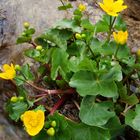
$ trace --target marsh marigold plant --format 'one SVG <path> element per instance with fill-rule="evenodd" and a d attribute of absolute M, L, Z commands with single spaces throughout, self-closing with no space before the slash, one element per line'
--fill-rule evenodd
<path fill-rule="evenodd" d="M 138 49 L 137 53 L 131 50 L 127 45 L 128 34 L 126 25 L 119 13 L 120 12 L 127 8 L 123 0 L 103 0 L 103 3 L 99 3 L 100 7 L 108 14 L 104 14 L 101 19 L 94 24 L 90 20 L 88 12 L 85 12 L 86 8 L 82 3 L 76 8 L 72 9 L 74 15 L 67 19 L 65 18 L 58 22 L 52 27 L 48 29 L 39 36 L 34 38 L 35 30 L 28 22 L 22 26 L 25 28 L 17 40 L 17 44 L 28 43 L 29 47 L 22 54 L 30 58 L 34 65 L 25 62 L 20 66 L 11 64 L 11 66 L 6 64 L 3 66 L 3 70 L 0 76 L 6 79 L 15 79 L 5 82 L 12 85 L 12 91 L 15 90 L 9 97 L 10 91 L 6 90 L 8 101 L 5 108 L 11 119 L 17 122 L 21 118 L 26 132 L 31 136 L 33 136 L 32 140 L 94 140 L 114 140 L 119 138 L 126 139 L 126 129 L 130 126 L 135 135 L 134 130 L 140 132 L 140 93 L 140 50 Z M 73 5 L 67 1 L 59 0 L 63 4 L 57 8 L 60 10 L 65 10 L 68 12 Z"/>
<path fill-rule="evenodd" d="M 33 111 L 35 110 L 28 110 L 30 111 L 26 111 L 21 117 L 22 122 L 23 121 L 25 128 L 25 129 L 29 135 L 34 136 L 38 134 L 42 129 L 44 125 L 45 117 L 44 112 L 41 110 Z"/>
<path fill-rule="evenodd" d="M 122 32 L 124 31 L 119 31 L 116 33 L 117 32 L 113 32 L 113 36 L 115 41 L 116 41 L 116 43 L 123 45 L 127 42 L 128 36 L 128 32 L 126 31 Z"/>
<path fill-rule="evenodd" d="M 9 65 L 8 64 L 4 64 L 2 68 L 2 72 L 0 74 L 0 78 L 8 80 L 12 80 L 16 75 L 16 72 L 13 64 Z"/>
<path fill-rule="evenodd" d="M 122 0 L 115 0 L 117 1 L 113 0 L 103 0 L 103 3 L 101 3 L 99 2 L 100 7 L 104 10 L 102 11 L 105 11 L 108 15 L 113 16 L 118 16 L 118 13 L 122 11 L 128 7 L 125 5 L 123 5 L 124 1 Z"/>

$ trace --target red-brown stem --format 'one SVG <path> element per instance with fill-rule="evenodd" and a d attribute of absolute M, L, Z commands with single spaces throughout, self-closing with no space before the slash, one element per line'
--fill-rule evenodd
<path fill-rule="evenodd" d="M 72 88 L 64 90 L 59 89 L 53 90 L 49 90 L 39 87 L 38 87 L 35 85 L 31 83 L 28 82 L 26 83 L 38 90 L 44 92 L 43 95 L 44 97 L 46 93 L 46 95 L 51 94 L 51 95 L 54 94 L 74 94 L 76 92 L 75 89 Z"/>
<path fill-rule="evenodd" d="M 59 101 L 54 105 L 50 112 L 50 115 L 53 115 L 56 110 L 62 105 L 67 97 L 66 95 L 63 95 Z"/>
<path fill-rule="evenodd" d="M 32 41 L 30 41 L 29 44 L 31 44 L 35 49 L 37 45 Z"/>

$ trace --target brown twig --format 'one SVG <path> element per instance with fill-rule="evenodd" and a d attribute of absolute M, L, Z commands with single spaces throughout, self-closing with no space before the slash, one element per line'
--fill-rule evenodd
<path fill-rule="evenodd" d="M 74 100 L 72 100 L 75 105 L 76 106 L 79 111 L 80 109 L 80 107 L 78 103 Z"/>
<path fill-rule="evenodd" d="M 29 44 L 31 44 L 35 49 L 37 45 L 32 41 L 30 41 Z"/>

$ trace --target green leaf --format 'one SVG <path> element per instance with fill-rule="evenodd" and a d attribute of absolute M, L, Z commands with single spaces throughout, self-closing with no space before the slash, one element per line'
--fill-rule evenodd
<path fill-rule="evenodd" d="M 136 95 L 135 94 L 129 95 L 131 96 L 127 95 L 127 87 L 120 84 L 118 84 L 118 91 L 122 102 L 126 103 L 133 106 L 133 105 L 137 105 L 135 104 L 139 103 L 139 101 Z"/>
<path fill-rule="evenodd" d="M 117 116 L 113 116 L 115 117 L 111 118 L 105 126 L 106 127 L 110 130 L 111 138 L 111 140 L 116 140 L 118 136 L 122 135 L 124 130 L 124 127 L 120 122 L 119 118 Z"/>
<path fill-rule="evenodd" d="M 18 121 L 19 120 L 21 115 L 28 109 L 28 107 L 27 103 L 19 101 L 15 103 L 9 102 L 6 106 L 6 110 L 8 111 L 9 115 L 9 117 L 13 120 Z"/>
<path fill-rule="evenodd" d="M 63 49 L 57 48 L 53 51 L 52 58 L 52 62 L 51 73 L 51 77 L 54 81 L 58 75 L 58 73 L 60 73 L 62 77 L 66 80 L 67 80 L 67 76 L 66 75 L 69 71 L 68 63 L 69 63 L 68 59 L 68 55 Z"/>
<path fill-rule="evenodd" d="M 49 45 L 46 39 L 44 34 L 42 34 L 42 35 L 36 38 L 35 38 L 34 42 L 39 45 L 40 45 L 44 48 L 48 48 Z"/>
<path fill-rule="evenodd" d="M 25 50 L 24 54 L 29 57 L 31 58 L 35 58 L 40 56 L 40 51 L 39 51 L 35 49 L 29 49 Z"/>
<path fill-rule="evenodd" d="M 122 78 L 122 73 L 121 66 L 120 65 L 116 63 L 109 71 L 105 76 L 104 78 L 107 79 L 111 79 L 117 81 L 121 81 L 123 77 Z"/>
<path fill-rule="evenodd" d="M 108 121 L 109 119 L 115 116 L 115 112 L 114 111 L 109 111 L 109 109 L 111 110 L 113 107 L 113 103 L 105 101 L 106 102 L 96 103 L 95 102 L 95 97 L 93 96 L 87 96 L 83 98 L 80 108 L 80 118 L 82 122 L 88 125 L 93 126 L 97 126 L 99 127 L 105 125 Z"/>
<path fill-rule="evenodd" d="M 16 43 L 19 44 L 26 43 L 30 41 L 31 41 L 31 37 L 30 36 L 26 37 L 22 36 L 23 37 L 18 37 Z"/>
<path fill-rule="evenodd" d="M 60 6 L 59 5 L 58 10 L 66 10 L 74 7 L 70 4 L 72 3 L 69 3 L 62 6 Z"/>
<path fill-rule="evenodd" d="M 82 96 L 91 95 L 101 95 L 105 97 L 114 97 L 118 96 L 117 89 L 117 87 L 114 81 L 115 80 L 109 79 L 104 78 L 107 76 L 105 74 L 100 76 L 99 76 L 95 73 L 94 73 L 87 71 L 78 71 L 80 72 L 76 72 L 71 79 L 69 84 L 70 84 L 71 87 L 75 87 L 76 88 L 78 93 Z"/>
<path fill-rule="evenodd" d="M 117 15 L 117 17 L 114 28 L 118 30 L 121 30 L 125 31 L 127 29 L 126 24 L 122 18 L 120 14 L 118 17 Z"/>
<path fill-rule="evenodd" d="M 32 136 L 32 140 L 46 140 L 47 134 L 45 130 L 43 130 L 39 132 L 39 134 L 33 137 Z"/>
<path fill-rule="evenodd" d="M 66 50 L 67 46 L 67 40 L 71 38 L 72 34 L 72 32 L 67 30 L 63 28 L 64 29 L 59 30 L 61 29 L 49 29 L 46 33 L 44 38 L 55 44 L 59 47 L 65 50 Z"/>
<path fill-rule="evenodd" d="M 101 54 L 102 52 L 102 45 L 105 43 L 100 41 L 96 38 L 92 38 L 90 41 L 90 48 L 92 49 L 93 53 L 97 55 L 97 54 Z"/>
<path fill-rule="evenodd" d="M 34 75 L 33 74 L 30 69 L 30 68 L 28 64 L 24 64 L 26 65 L 23 65 L 21 69 L 21 73 L 23 74 L 24 78 L 26 78 L 26 80 L 31 80 L 31 81 L 35 79 Z"/>
<path fill-rule="evenodd" d="M 50 123 L 55 120 L 56 121 L 55 134 L 53 137 L 48 136 L 47 133 L 45 136 L 45 130 L 43 133 L 43 131 L 33 138 L 33 140 L 39 140 L 37 139 L 46 140 L 43 138 L 46 138 L 48 140 L 93 140 L 94 137 L 94 140 L 110 140 L 110 135 L 108 129 L 105 129 L 96 127 L 92 127 L 82 123 L 76 123 L 72 121 L 66 120 L 64 116 L 57 113 L 56 113 L 52 116 L 48 116 L 48 120 L 46 122 L 45 127 L 46 129 L 50 128 Z"/>
<path fill-rule="evenodd" d="M 56 121 L 55 134 L 53 137 L 51 137 L 47 135 L 46 136 L 47 140 L 71 140 L 71 134 L 70 130 L 66 129 L 68 128 L 68 123 L 64 117 L 65 116 L 58 114 L 57 112 L 52 115 L 54 116 L 50 115 L 48 116 L 48 120 L 47 120 L 45 125 L 47 129 L 48 128 L 49 128 L 52 126 L 50 125 L 52 121 Z"/>
<path fill-rule="evenodd" d="M 55 27 L 61 29 L 70 29 L 71 31 L 80 33 L 81 31 L 81 29 L 74 20 L 64 19 L 56 23 Z"/>
<path fill-rule="evenodd" d="M 131 110 L 128 111 L 125 116 L 125 123 L 130 126 L 134 129 L 140 132 L 140 122 L 139 124 L 140 120 L 140 104 L 136 105 L 135 111 Z"/>
<path fill-rule="evenodd" d="M 74 56 L 82 58 L 85 56 L 86 45 L 84 41 L 80 40 L 75 40 L 75 42 L 71 43 L 67 48 L 67 52 L 70 56 Z"/>
<path fill-rule="evenodd" d="M 24 76 L 20 75 L 17 75 L 14 79 L 16 83 L 17 86 L 23 85 L 24 84 L 26 80 L 25 80 Z"/>
<path fill-rule="evenodd" d="M 44 65 L 44 63 L 48 63 L 50 61 L 52 53 L 54 48 L 49 48 L 51 49 L 45 49 L 41 50 L 41 52 L 35 49 L 31 49 L 25 50 L 24 54 L 29 57 L 34 59 L 35 61 L 42 62 Z"/>
<path fill-rule="evenodd" d="M 110 16 L 106 15 L 103 15 L 103 18 L 95 24 L 96 33 L 101 32 L 108 32 L 109 30 L 109 20 Z"/>
<path fill-rule="evenodd" d="M 90 19 L 82 19 L 81 24 L 82 27 L 93 32 L 94 30 L 94 25 L 88 20 Z"/>
<path fill-rule="evenodd" d="M 86 125 L 82 123 L 76 124 L 78 123 L 74 123 L 69 121 L 68 130 L 70 131 L 72 139 L 71 137 L 71 140 L 93 140 L 94 137 L 94 140 L 110 140 L 110 135 L 108 130 L 106 129 L 99 128 L 97 127 L 93 127 Z"/>
<path fill-rule="evenodd" d="M 38 107 L 34 109 L 35 111 L 40 110 L 42 110 L 44 113 L 46 111 L 45 107 L 42 105 L 38 105 L 40 106 L 36 106 Z"/>
<path fill-rule="evenodd" d="M 34 28 L 30 28 L 24 31 L 24 33 L 28 36 L 33 35 L 35 33 L 35 29 Z"/>
<path fill-rule="evenodd" d="M 80 62 L 78 66 L 78 70 L 83 70 L 93 72 L 97 71 L 97 65 L 95 61 L 87 58 L 86 58 Z"/>

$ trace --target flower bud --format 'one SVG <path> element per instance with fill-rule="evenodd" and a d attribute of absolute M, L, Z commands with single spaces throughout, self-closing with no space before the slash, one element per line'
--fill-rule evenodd
<path fill-rule="evenodd" d="M 19 98 L 20 101 L 23 101 L 24 99 L 23 95 L 22 97 L 21 95 Z"/>
<path fill-rule="evenodd" d="M 14 97 L 11 97 L 10 101 L 15 103 L 16 102 L 18 101 L 18 97 L 16 96 L 12 96 Z"/>
<path fill-rule="evenodd" d="M 86 37 L 86 34 L 82 34 L 81 37 L 84 38 Z"/>
<path fill-rule="evenodd" d="M 75 34 L 76 39 L 81 39 L 82 38 L 80 34 L 78 33 Z"/>
<path fill-rule="evenodd" d="M 51 122 L 51 126 L 54 127 L 56 127 L 56 121 L 55 120 Z"/>
<path fill-rule="evenodd" d="M 52 127 L 50 128 L 46 131 L 49 136 L 54 136 L 55 134 L 55 129 Z"/>
<path fill-rule="evenodd" d="M 21 69 L 20 65 L 15 65 L 15 70 L 20 71 Z"/>
<path fill-rule="evenodd" d="M 36 50 L 40 51 L 41 49 L 42 51 L 42 46 L 40 45 L 39 44 L 36 48 Z"/>
<path fill-rule="evenodd" d="M 24 28 L 28 29 L 30 26 L 31 25 L 27 22 L 24 22 Z"/>

